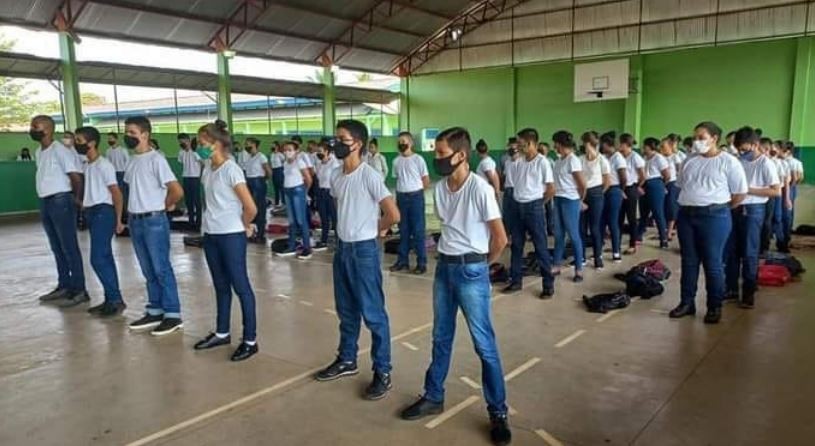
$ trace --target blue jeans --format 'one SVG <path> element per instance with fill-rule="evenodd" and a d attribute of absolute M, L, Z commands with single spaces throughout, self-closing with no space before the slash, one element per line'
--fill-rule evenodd
<path fill-rule="evenodd" d="M 401 217 L 399 224 L 400 238 L 397 263 L 403 265 L 409 265 L 409 253 L 412 248 L 415 252 L 417 257 L 417 264 L 420 268 L 426 266 L 427 260 L 425 242 L 425 205 L 424 190 L 420 190 L 413 192 L 405 193 L 397 192 L 397 203 Z"/>
<path fill-rule="evenodd" d="M 333 227 L 336 231 L 337 217 L 337 213 L 334 199 L 330 193 L 330 189 L 326 188 L 319 188 L 316 197 L 318 211 L 320 218 L 322 231 L 321 236 L 321 242 L 325 244 L 328 240 L 329 232 Z"/>
<path fill-rule="evenodd" d="M 789 244 L 791 240 L 791 233 L 793 228 L 794 216 L 794 210 L 795 202 L 797 195 L 797 187 L 793 185 L 790 188 L 789 196 L 793 206 L 792 209 L 787 209 L 786 206 L 783 206 L 782 217 L 782 230 L 784 237 L 785 242 L 784 246 L 788 248 Z"/>
<path fill-rule="evenodd" d="M 704 266 L 705 279 L 708 309 L 721 307 L 725 291 L 725 282 L 723 260 L 724 249 L 732 228 L 731 212 L 726 205 L 714 208 L 700 208 L 680 207 L 677 223 L 677 231 L 680 245 L 681 261 L 681 303 L 695 308 L 695 300 L 697 289 L 700 264 Z"/>
<path fill-rule="evenodd" d="M 733 228 L 728 239 L 725 255 L 725 272 L 727 289 L 731 292 L 738 292 L 739 276 L 743 279 L 742 286 L 743 294 L 752 294 L 757 288 L 758 257 L 760 249 L 761 233 L 765 212 L 765 204 L 750 204 L 740 206 L 732 212 L 732 221 Z"/>
<path fill-rule="evenodd" d="M 588 207 L 585 211 L 581 213 L 581 227 L 583 246 L 583 258 L 585 258 L 585 248 L 587 240 L 591 240 L 594 258 L 594 263 L 596 267 L 603 266 L 602 258 L 604 237 L 602 225 L 602 221 L 604 204 L 604 195 L 602 186 L 597 186 L 587 190 L 586 197 L 584 201 Z"/>
<path fill-rule="evenodd" d="M 183 180 L 184 198 L 189 220 L 189 224 L 195 227 L 199 227 L 201 223 L 201 206 L 200 195 L 201 183 L 199 177 L 184 177 Z"/>
<path fill-rule="evenodd" d="M 623 221 L 627 221 L 628 226 L 627 229 L 629 237 L 629 248 L 635 248 L 638 240 L 638 223 L 637 219 L 638 205 L 640 198 L 639 190 L 636 184 L 630 186 L 626 186 L 624 190 L 625 195 L 625 199 L 623 202 L 623 213 L 621 213 L 619 222 L 622 229 Z"/>
<path fill-rule="evenodd" d="M 646 181 L 644 188 L 646 193 L 644 199 L 642 209 L 645 211 L 639 216 L 638 239 L 642 241 L 642 237 L 646 230 L 648 220 L 651 216 L 655 221 L 658 231 L 660 243 L 667 243 L 667 234 L 665 214 L 665 209 L 666 187 L 662 178 L 653 178 Z"/>
<path fill-rule="evenodd" d="M 129 188 L 128 184 L 124 180 L 124 173 L 126 172 L 121 172 L 117 171 L 116 174 L 117 183 L 122 195 L 123 203 L 122 202 L 123 208 L 123 215 L 126 219 L 127 211 L 127 205 L 129 197 Z"/>
<path fill-rule="evenodd" d="M 517 203 L 514 199 L 514 188 L 505 188 L 502 199 L 502 209 L 503 223 L 508 234 L 511 238 L 512 228 L 517 222 L 512 220 L 517 217 Z"/>
<path fill-rule="evenodd" d="M 554 278 L 551 271 L 551 263 L 546 232 L 546 217 L 544 213 L 543 199 L 525 203 L 514 201 L 513 214 L 506 216 L 514 225 L 510 229 L 512 238 L 510 276 L 511 282 L 515 284 L 522 284 L 523 278 L 521 267 L 524 256 L 524 249 L 527 232 L 531 235 L 535 252 L 543 279 L 543 288 L 550 288 L 554 287 Z"/>
<path fill-rule="evenodd" d="M 675 181 L 673 181 L 666 184 L 667 192 L 665 199 L 665 220 L 668 222 L 675 222 L 676 220 L 679 207 L 678 201 L 678 197 L 680 190 Z"/>
<path fill-rule="evenodd" d="M 58 273 L 58 284 L 57 288 L 74 292 L 80 292 L 86 290 L 82 257 L 77 238 L 77 211 L 73 196 L 69 191 L 40 199 L 40 213 L 43 225 L 53 254 L 55 259 Z"/>
<path fill-rule="evenodd" d="M 254 177 L 252 178 L 247 178 L 247 185 L 257 209 L 257 214 L 253 222 L 257 229 L 257 236 L 265 236 L 266 232 L 266 215 L 267 207 L 266 203 L 267 189 L 267 185 L 265 177 Z"/>
<path fill-rule="evenodd" d="M 376 239 L 352 243 L 348 243 L 338 240 L 337 247 L 333 260 L 333 274 L 335 303 L 340 323 L 340 337 L 338 356 L 341 361 L 356 362 L 361 324 L 361 318 L 372 334 L 372 344 L 371 353 L 374 371 L 388 374 L 391 370 L 391 353 L 389 319 L 386 310 L 380 262 L 380 252 Z"/>
<path fill-rule="evenodd" d="M 232 289 L 237 295 L 240 303 L 243 319 L 243 341 L 256 341 L 256 324 L 255 297 L 247 274 L 246 257 L 247 240 L 244 232 L 227 234 L 204 234 L 203 247 L 216 294 L 217 312 L 216 332 L 220 334 L 226 334 L 230 332 Z"/>
<path fill-rule="evenodd" d="M 285 203 L 284 184 L 284 167 L 272 169 L 272 182 L 274 190 L 274 199 L 275 205 L 279 205 L 281 202 Z"/>
<path fill-rule="evenodd" d="M 117 269 L 111 245 L 116 225 L 115 209 L 112 205 L 103 204 L 84 209 L 90 235 L 91 245 L 90 262 L 104 290 L 105 301 L 111 303 L 117 303 L 122 301 L 118 278 Z"/>
<path fill-rule="evenodd" d="M 304 184 L 299 186 L 285 189 L 286 200 L 288 204 L 287 216 L 288 216 L 289 227 L 288 232 L 289 250 L 292 251 L 296 249 L 296 237 L 298 234 L 302 237 L 303 245 L 303 249 L 308 252 L 311 248 L 310 239 L 310 224 L 309 213 L 306 204 L 306 192 Z"/>
<path fill-rule="evenodd" d="M 776 198 L 774 204 L 775 208 L 773 213 L 772 230 L 776 243 L 776 248 L 779 250 L 786 250 L 787 244 L 786 235 L 784 229 L 784 214 L 787 212 L 785 208 L 786 206 L 783 192 L 781 196 Z"/>
<path fill-rule="evenodd" d="M 489 268 L 486 262 L 470 264 L 451 264 L 439 262 L 436 267 L 433 294 L 433 308 L 434 314 L 432 360 L 425 376 L 425 399 L 439 403 L 443 402 L 445 393 L 444 384 L 449 370 L 456 327 L 457 312 L 460 307 L 467 323 L 475 350 L 481 361 L 483 390 L 489 413 L 493 415 L 503 415 L 507 413 L 506 392 L 501 362 L 491 317 L 491 288 L 489 278 Z"/>
<path fill-rule="evenodd" d="M 165 214 L 159 214 L 144 218 L 134 218 L 131 214 L 129 221 L 130 235 L 139 264 L 147 283 L 148 302 L 146 308 L 147 315 L 163 315 L 169 318 L 180 318 L 180 305 L 176 280 L 169 256 L 170 250 L 170 233 L 169 222 Z"/>
<path fill-rule="evenodd" d="M 605 192 L 603 232 L 607 226 L 611 236 L 612 252 L 615 257 L 621 255 L 621 235 L 620 215 L 623 203 L 623 189 L 619 186 L 612 186 Z"/>
<path fill-rule="evenodd" d="M 566 244 L 565 239 L 567 232 L 572 243 L 573 247 L 575 262 L 575 271 L 580 272 L 583 268 L 583 249 L 582 238 L 580 234 L 579 222 L 581 203 L 580 199 L 569 199 L 562 197 L 555 197 L 555 206 L 559 222 L 555 224 L 555 231 L 554 264 L 559 267 L 563 263 Z"/>

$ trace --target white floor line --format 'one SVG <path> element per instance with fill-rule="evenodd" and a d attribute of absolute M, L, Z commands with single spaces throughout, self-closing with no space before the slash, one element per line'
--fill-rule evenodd
<path fill-rule="evenodd" d="M 401 345 L 410 350 L 414 351 L 418 351 L 419 349 L 418 347 L 408 342 L 402 342 Z"/>
<path fill-rule="evenodd" d="M 481 389 L 481 385 L 476 382 L 468 377 L 466 376 L 462 376 L 461 375 L 460 380 L 469 386 L 474 389 L 479 390 Z"/>
<path fill-rule="evenodd" d="M 601 316 L 596 319 L 596 322 L 602 322 L 612 317 L 620 311 L 621 310 L 612 310 L 607 313 Z"/>
<path fill-rule="evenodd" d="M 315 373 L 323 369 L 326 366 L 321 366 L 306 371 L 271 386 L 258 391 L 194 417 L 181 422 L 142 438 L 126 444 L 126 446 L 143 446 L 178 432 L 214 417 L 230 411 L 238 407 L 251 402 L 271 393 L 278 391 L 304 380 L 308 378 L 312 378 Z M 392 338 L 391 342 L 415 334 L 432 326 L 432 324 L 426 324 L 421 326 L 411 329 Z M 370 348 L 358 351 L 358 356 L 362 356 L 370 352 Z"/>
<path fill-rule="evenodd" d="M 453 407 L 447 410 L 426 424 L 425 427 L 429 429 L 433 429 L 437 427 L 446 421 L 465 409 L 479 400 L 480 400 L 480 396 L 471 396 Z"/>
<path fill-rule="evenodd" d="M 550 446 L 563 446 L 563 444 L 549 433 L 542 429 L 538 429 L 534 432 L 540 437 Z"/>
<path fill-rule="evenodd" d="M 288 300 L 292 298 L 288 295 L 284 294 L 278 294 L 277 297 L 280 298 Z"/>
<path fill-rule="evenodd" d="M 582 329 L 575 332 L 562 340 L 555 345 L 555 348 L 561 348 L 570 343 L 582 335 L 587 331 L 583 329 Z"/>
<path fill-rule="evenodd" d="M 326 313 L 333 315 L 337 315 L 336 311 L 332 309 L 327 308 L 323 310 Z"/>
<path fill-rule="evenodd" d="M 658 309 L 651 309 L 650 311 L 655 313 L 662 314 L 669 314 L 670 312 L 670 310 Z"/>
<path fill-rule="evenodd" d="M 508 382 L 529 369 L 542 360 L 536 357 L 529 360 L 509 373 L 505 375 L 504 380 Z"/>
<path fill-rule="evenodd" d="M 305 306 L 314 306 L 314 304 L 312 302 L 308 301 L 299 301 L 297 302 Z"/>
<path fill-rule="evenodd" d="M 508 410 L 509 415 L 514 416 L 518 414 L 518 411 L 513 407 L 507 404 Z"/>

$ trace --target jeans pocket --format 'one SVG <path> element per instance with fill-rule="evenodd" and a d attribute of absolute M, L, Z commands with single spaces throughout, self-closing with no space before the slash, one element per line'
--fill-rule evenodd
<path fill-rule="evenodd" d="M 468 264 L 462 265 L 461 270 L 461 274 L 464 279 L 469 280 L 478 280 L 484 278 L 488 273 L 488 268 L 486 264 L 482 263 L 475 263 L 473 264 Z"/>

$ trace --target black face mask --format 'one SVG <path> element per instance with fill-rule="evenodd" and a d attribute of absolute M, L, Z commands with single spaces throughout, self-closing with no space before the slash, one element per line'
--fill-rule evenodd
<path fill-rule="evenodd" d="M 480 154 L 486 154 L 488 152 L 488 148 L 484 147 L 482 148 L 478 148 L 477 151 Z"/>
<path fill-rule="evenodd" d="M 248 146 L 244 147 L 244 148 L 247 152 L 251 152 L 252 147 Z"/>
<path fill-rule="evenodd" d="M 89 145 L 85 144 L 75 143 L 74 147 L 77 153 L 81 155 L 86 155 L 89 149 Z"/>
<path fill-rule="evenodd" d="M 116 141 L 114 140 L 109 140 L 108 142 L 109 146 L 113 147 L 114 145 L 115 147 Z"/>
<path fill-rule="evenodd" d="M 41 142 L 45 135 L 44 131 L 31 129 L 28 135 L 32 138 L 31 139 L 37 142 Z"/>
<path fill-rule="evenodd" d="M 452 175 L 455 171 L 465 161 L 462 161 L 454 165 L 452 163 L 452 158 L 456 155 L 454 153 L 446 158 L 438 158 L 434 159 L 434 167 L 437 174 L 441 176 L 446 177 Z"/>
<path fill-rule="evenodd" d="M 125 145 L 130 149 L 133 149 L 137 147 L 139 143 L 139 139 L 138 138 L 127 135 L 125 135 L 124 138 Z"/>
<path fill-rule="evenodd" d="M 507 151 L 510 156 L 513 156 L 518 153 L 518 149 L 516 148 L 508 148 Z"/>
<path fill-rule="evenodd" d="M 400 153 L 404 153 L 405 152 L 409 149 L 409 145 L 407 144 L 401 143 L 399 144 L 398 145 L 398 149 Z"/>
<path fill-rule="evenodd" d="M 335 156 L 339 159 L 343 159 L 349 156 L 352 150 L 350 146 L 338 139 L 334 139 L 328 143 L 333 147 Z"/>
<path fill-rule="evenodd" d="M 322 161 L 323 160 L 325 159 L 326 155 L 323 153 L 318 153 L 317 156 L 318 159 Z"/>

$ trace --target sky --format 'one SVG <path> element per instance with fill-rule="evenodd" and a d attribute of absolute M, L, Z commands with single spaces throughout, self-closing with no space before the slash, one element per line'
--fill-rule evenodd
<path fill-rule="evenodd" d="M 172 48 L 113 40 L 80 35 L 82 42 L 76 45 L 76 56 L 78 61 L 96 61 L 208 72 L 217 73 L 215 54 L 210 52 Z M 313 76 L 320 68 L 312 66 L 245 57 L 238 55 L 230 61 L 231 74 L 302 81 L 307 81 L 309 76 Z M 49 58 L 59 58 L 59 51 L 57 33 L 48 31 L 39 31 L 13 26 L 0 25 L 0 35 L 16 41 L 14 52 Z M 123 102 L 167 97 L 167 91 L 132 87 L 120 87 L 118 93 L 119 101 Z M 46 81 L 29 80 L 29 90 L 38 92 L 36 99 L 45 101 L 58 99 L 56 89 Z M 113 102 L 113 90 L 111 86 L 82 84 L 81 92 L 91 92 L 105 97 L 109 102 Z M 340 69 L 336 79 L 337 85 L 351 85 L 356 83 L 359 72 Z M 378 74 L 372 74 L 374 79 L 391 78 Z"/>

